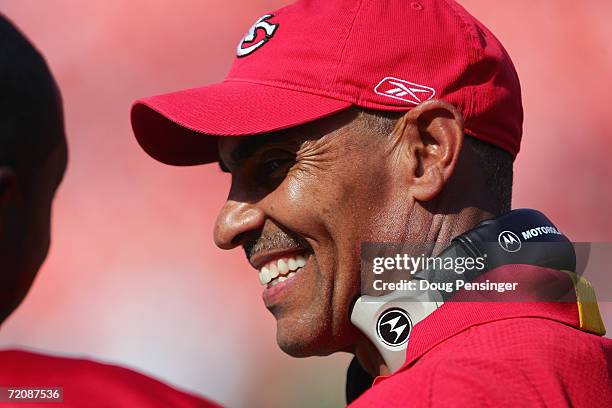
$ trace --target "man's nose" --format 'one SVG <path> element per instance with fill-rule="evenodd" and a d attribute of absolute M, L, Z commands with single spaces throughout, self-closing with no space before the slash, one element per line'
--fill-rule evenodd
<path fill-rule="evenodd" d="M 228 200 L 220 211 L 215 224 L 214 233 L 214 240 L 216 245 L 222 249 L 231 249 L 241 244 L 242 238 L 249 232 L 258 230 L 263 228 L 265 218 L 264 213 L 253 204 Z"/>

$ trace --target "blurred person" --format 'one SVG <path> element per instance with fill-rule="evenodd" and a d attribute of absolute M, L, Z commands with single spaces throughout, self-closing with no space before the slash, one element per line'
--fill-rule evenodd
<path fill-rule="evenodd" d="M 14 311 L 26 295 L 41 265 L 46 258 L 50 243 L 50 227 L 52 202 L 56 191 L 62 180 L 67 164 L 67 149 L 60 92 L 42 56 L 6 18 L 0 15 L 0 324 Z M 158 381 L 124 368 L 82 359 L 58 357 L 19 350 L 1 350 L 0 355 L 0 405 L 30 406 L 24 398 L 9 398 L 10 389 L 63 387 L 63 406 L 79 407 L 88 406 L 141 407 L 211 407 L 216 405 L 189 394 L 178 391 Z"/>
<path fill-rule="evenodd" d="M 519 80 L 509 56 L 491 32 L 458 4 L 449 0 L 400 1 L 396 0 L 304 0 L 261 16 L 239 42 L 232 68 L 222 83 L 136 100 L 130 115 L 137 142 L 154 158 L 169 165 L 192 165 L 215 162 L 233 177 L 227 201 L 219 213 L 214 231 L 215 243 L 222 249 L 242 248 L 263 286 L 263 302 L 276 319 L 278 346 L 294 357 L 327 355 L 342 351 L 355 354 L 348 373 L 347 399 L 354 407 L 539 406 L 612 406 L 612 388 L 609 368 L 612 363 L 612 342 L 602 337 L 603 327 L 585 328 L 578 302 L 505 303 L 447 302 L 413 327 L 404 364 L 393 372 L 369 338 L 350 322 L 351 308 L 360 294 L 360 245 L 365 242 L 429 242 L 448 243 L 481 222 L 510 212 L 513 164 L 521 143 L 523 114 Z M 531 280 L 549 273 L 550 269 L 520 264 L 488 271 Z"/>

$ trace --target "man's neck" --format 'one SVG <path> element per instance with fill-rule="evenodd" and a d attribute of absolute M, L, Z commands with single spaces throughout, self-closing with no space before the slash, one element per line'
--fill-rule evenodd
<path fill-rule="evenodd" d="M 457 214 L 436 214 L 432 215 L 428 237 L 433 237 L 427 242 L 449 245 L 452 239 L 475 227 L 479 222 L 489 219 L 494 218 L 493 214 L 478 208 L 470 207 L 464 209 Z"/>
<path fill-rule="evenodd" d="M 459 213 L 451 214 L 417 214 L 415 218 L 419 218 L 421 228 L 416 228 L 422 232 L 420 242 L 414 241 L 414 243 L 436 244 L 433 252 L 438 253 L 447 247 L 453 238 L 464 233 L 475 226 L 480 222 L 495 217 L 491 213 L 478 208 L 470 207 L 462 209 Z M 384 360 L 376 348 L 365 335 L 361 335 L 359 341 L 355 346 L 354 353 L 361 365 L 368 373 L 374 377 L 382 375 L 389 375 L 390 371 Z M 427 210 L 420 208 L 421 212 Z M 414 228 L 416 226 L 410 222 Z"/>

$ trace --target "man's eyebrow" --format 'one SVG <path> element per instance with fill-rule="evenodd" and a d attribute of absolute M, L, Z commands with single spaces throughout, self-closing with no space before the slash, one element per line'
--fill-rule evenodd
<path fill-rule="evenodd" d="M 251 137 L 246 139 L 242 142 L 232 151 L 231 156 L 232 160 L 235 164 L 239 164 L 247 159 L 255 153 L 259 149 L 264 145 L 270 142 L 271 135 L 262 135 L 257 137 Z"/>
<path fill-rule="evenodd" d="M 238 144 L 238 146 L 234 148 L 230 154 L 231 163 L 233 166 L 237 166 L 253 155 L 259 149 L 273 140 L 278 137 L 278 134 L 266 134 L 247 138 Z M 225 162 L 220 159 L 219 162 L 220 169 L 225 172 L 230 172 L 229 168 Z"/>

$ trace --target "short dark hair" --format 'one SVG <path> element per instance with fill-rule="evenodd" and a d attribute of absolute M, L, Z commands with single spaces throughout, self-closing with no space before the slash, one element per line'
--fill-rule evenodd
<path fill-rule="evenodd" d="M 485 176 L 485 187 L 492 198 L 493 209 L 496 214 L 500 215 L 510 211 L 511 207 L 513 178 L 513 159 L 510 153 L 494 145 L 485 142 L 470 136 L 466 136 L 464 142 L 463 148 L 471 150 L 478 158 L 480 165 Z"/>
<path fill-rule="evenodd" d="M 34 162 L 44 159 L 63 137 L 63 116 L 60 96 L 57 86 L 43 57 L 28 40 L 7 18 L 0 14 L 0 165 L 7 165 L 17 168 L 29 169 Z"/>
<path fill-rule="evenodd" d="M 510 211 L 511 207 L 513 176 L 513 159 L 511 155 L 503 149 L 470 136 L 466 135 L 464 140 L 463 149 L 467 149 L 479 160 L 479 164 L 485 177 L 485 186 L 491 198 L 492 210 L 497 214 L 502 214 Z M 377 134 L 388 135 L 392 133 L 398 119 L 406 113 L 404 112 L 391 112 L 362 109 L 358 109 L 358 117 L 362 119 L 368 128 Z"/>

